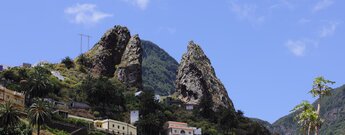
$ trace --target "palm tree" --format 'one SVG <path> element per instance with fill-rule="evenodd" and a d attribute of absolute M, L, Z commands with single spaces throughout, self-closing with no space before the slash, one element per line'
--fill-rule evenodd
<path fill-rule="evenodd" d="M 40 131 L 40 127 L 50 120 L 51 116 L 50 114 L 51 110 L 50 109 L 49 104 L 41 99 L 36 99 L 32 105 L 30 107 L 28 113 L 28 118 L 30 122 L 30 125 L 35 126 L 37 126 L 37 135 L 39 135 Z"/>
<path fill-rule="evenodd" d="M 15 108 L 13 103 L 9 101 L 4 104 L 0 104 L 0 127 L 4 129 L 5 132 L 10 133 L 15 126 L 19 125 L 20 121 L 19 115 L 20 117 L 20 111 L 16 108 Z"/>
<path fill-rule="evenodd" d="M 47 94 L 50 86 L 49 75 L 48 77 L 49 72 L 50 71 L 48 71 L 42 67 L 38 67 L 40 66 L 34 68 L 30 75 L 30 77 L 26 84 L 26 87 L 27 89 L 25 93 L 25 97 L 27 105 L 30 105 L 31 103 L 31 99 L 37 97 L 41 97 Z"/>

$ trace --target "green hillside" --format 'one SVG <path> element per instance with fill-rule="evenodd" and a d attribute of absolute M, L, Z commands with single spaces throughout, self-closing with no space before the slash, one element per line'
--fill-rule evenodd
<path fill-rule="evenodd" d="M 145 90 L 152 90 L 156 93 L 154 94 L 164 95 L 168 95 L 172 93 L 175 89 L 176 72 L 178 67 L 178 65 L 177 61 L 173 58 L 166 52 L 158 46 L 150 41 L 146 41 L 142 40 L 143 55 L 142 70 L 143 86 Z"/>
<path fill-rule="evenodd" d="M 344 135 L 345 133 L 345 85 L 342 86 L 333 90 L 332 89 L 332 94 L 333 95 L 324 97 L 321 101 L 321 108 L 320 113 L 322 117 L 325 121 L 321 127 L 320 132 L 321 135 Z M 294 115 L 295 114 L 290 114 L 288 115 L 283 117 L 273 123 L 274 131 L 278 133 L 283 135 L 288 134 L 299 134 L 299 130 L 296 124 L 293 119 Z M 312 104 L 316 105 L 316 101 Z"/>

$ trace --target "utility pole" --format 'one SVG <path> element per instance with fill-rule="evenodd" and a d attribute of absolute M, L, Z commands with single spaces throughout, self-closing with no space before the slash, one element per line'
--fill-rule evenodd
<path fill-rule="evenodd" d="M 89 45 L 89 41 L 91 37 L 92 36 L 87 35 L 83 35 L 87 37 L 88 43 L 88 47 L 87 45 L 89 51 L 90 48 Z"/>
<path fill-rule="evenodd" d="M 84 53 L 82 51 L 82 47 L 83 37 L 87 37 L 87 45 L 88 51 L 90 49 L 89 46 L 90 41 L 89 43 L 91 36 L 90 35 L 80 34 L 79 33 L 80 39 L 80 54 Z"/>
<path fill-rule="evenodd" d="M 82 54 L 82 40 L 83 34 L 79 34 L 80 36 L 80 54 Z"/>

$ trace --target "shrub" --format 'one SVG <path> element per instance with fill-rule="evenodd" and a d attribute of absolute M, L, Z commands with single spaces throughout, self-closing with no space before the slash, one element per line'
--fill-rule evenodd
<path fill-rule="evenodd" d="M 60 62 L 63 63 L 66 67 L 68 69 L 73 68 L 74 67 L 74 63 L 72 59 L 71 58 L 67 56 L 68 57 L 66 57 Z"/>

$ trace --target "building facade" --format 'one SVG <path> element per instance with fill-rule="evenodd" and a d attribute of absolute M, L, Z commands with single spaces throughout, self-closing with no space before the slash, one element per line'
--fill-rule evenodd
<path fill-rule="evenodd" d="M 99 130 L 103 130 L 109 133 L 111 133 L 115 135 L 137 135 L 137 129 L 136 127 L 132 125 L 127 123 L 114 120 L 110 119 L 107 119 L 103 120 L 95 120 L 94 122 L 94 126 Z"/>
<path fill-rule="evenodd" d="M 201 135 L 201 130 L 200 128 L 190 127 L 189 127 L 187 123 L 171 121 L 169 121 L 164 124 L 164 128 L 166 132 L 166 135 L 199 135 L 199 134 Z"/>
<path fill-rule="evenodd" d="M 14 105 L 14 106 L 20 109 L 24 110 L 25 104 L 24 105 L 25 100 L 25 97 L 23 93 L 18 92 L 10 90 L 0 85 L 0 103 L 2 104 L 8 101 L 9 101 L 15 104 Z"/>

